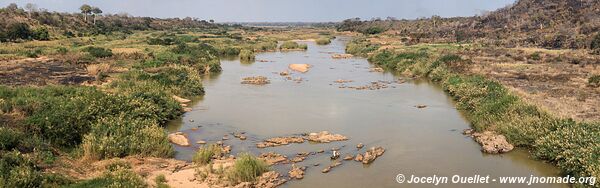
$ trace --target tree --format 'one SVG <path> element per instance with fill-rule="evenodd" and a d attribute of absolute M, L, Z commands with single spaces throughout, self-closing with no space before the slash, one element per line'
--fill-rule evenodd
<path fill-rule="evenodd" d="M 84 20 L 87 21 L 87 15 L 91 13 L 92 9 L 93 8 L 89 5 L 85 4 L 81 6 L 80 9 L 82 14 L 84 14 Z"/>
<path fill-rule="evenodd" d="M 103 13 L 103 12 L 100 8 L 96 7 L 93 7 L 91 11 L 94 15 L 94 19 L 93 22 L 95 26 L 96 23 L 96 19 L 97 15 Z"/>
<path fill-rule="evenodd" d="M 25 7 L 25 9 L 26 9 L 28 13 L 28 17 L 31 18 L 32 11 L 33 12 L 37 11 L 37 5 L 31 3 L 27 3 Z"/>
<path fill-rule="evenodd" d="M 17 10 L 18 10 L 18 5 L 14 3 L 9 4 L 6 8 L 7 10 L 13 12 Z"/>

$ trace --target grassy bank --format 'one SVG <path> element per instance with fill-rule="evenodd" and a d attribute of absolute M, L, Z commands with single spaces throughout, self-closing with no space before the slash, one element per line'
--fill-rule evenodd
<path fill-rule="evenodd" d="M 468 68 L 473 62 L 454 54 L 452 49 L 437 50 L 433 47 L 410 47 L 394 50 L 376 50 L 364 40 L 359 39 L 348 46 L 347 51 L 358 55 L 365 55 L 370 52 L 369 61 L 375 64 L 411 77 L 424 77 L 441 85 L 448 94 L 454 98 L 457 103 L 457 107 L 465 112 L 467 117 L 477 131 L 491 130 L 505 135 L 509 141 L 517 146 L 528 148 L 536 158 L 556 164 L 564 173 L 577 176 L 593 176 L 600 179 L 600 126 L 598 122 L 588 123 L 576 122 L 570 119 L 565 119 L 554 117 L 537 107 L 526 103 L 518 97 L 510 92 L 498 82 L 491 80 L 479 75 L 464 74 L 464 70 Z"/>

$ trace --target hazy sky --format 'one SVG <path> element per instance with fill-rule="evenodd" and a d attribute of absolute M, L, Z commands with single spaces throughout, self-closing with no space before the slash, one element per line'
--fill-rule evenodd
<path fill-rule="evenodd" d="M 439 15 L 443 17 L 460 16 L 470 16 L 479 14 L 483 11 L 494 10 L 505 6 L 514 2 L 516 0 L 0 0 L 0 6 L 5 6 L 13 2 L 23 7 L 26 3 L 35 3 L 41 8 L 45 8 L 51 11 L 70 12 L 77 12 L 80 5 L 85 3 L 99 7 L 106 13 L 121 13 L 126 12 L 132 15 L 139 16 L 164 17 L 194 17 L 202 19 L 213 19 L 218 22 L 246 22 L 269 21 L 273 22 L 282 21 L 303 21 L 307 22 L 338 21 L 348 18 L 359 17 L 363 19 L 369 19 L 375 17 L 385 18 L 389 16 L 400 18 L 412 19 L 420 17 L 429 17 L 433 15 Z"/>

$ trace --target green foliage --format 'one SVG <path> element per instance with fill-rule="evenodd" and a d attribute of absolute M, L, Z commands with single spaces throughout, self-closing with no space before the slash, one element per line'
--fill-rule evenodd
<path fill-rule="evenodd" d="M 243 61 L 254 61 L 255 59 L 255 55 L 253 51 L 245 49 L 243 49 L 239 54 L 240 60 Z"/>
<path fill-rule="evenodd" d="M 34 48 L 36 49 L 28 50 L 27 50 L 22 53 L 24 53 L 23 55 L 30 58 L 35 58 L 39 57 L 39 55 L 43 53 L 42 49 L 38 48 Z"/>
<path fill-rule="evenodd" d="M 165 176 L 163 175 L 165 174 L 161 174 L 157 176 L 156 176 L 154 180 L 157 188 L 168 188 L 171 187 L 166 184 L 167 181 Z"/>
<path fill-rule="evenodd" d="M 119 80 L 111 83 L 110 87 L 114 88 L 124 93 L 136 93 L 136 91 L 160 93 L 161 92 L 167 92 L 171 94 L 183 96 L 195 96 L 204 94 L 200 76 L 198 74 L 194 69 L 184 66 L 170 66 L 159 69 L 161 70 L 156 73 L 150 73 L 140 70 L 133 70 L 121 75 Z M 168 103 L 164 103 L 165 107 L 169 106 Z M 141 95 L 140 93 L 135 95 Z"/>
<path fill-rule="evenodd" d="M 541 60 L 540 52 L 536 52 L 532 53 L 529 57 L 531 59 L 537 61 Z"/>
<path fill-rule="evenodd" d="M 321 38 L 320 38 L 316 40 L 316 44 L 321 45 L 326 45 L 331 43 L 331 39 L 327 37 L 323 37 Z"/>
<path fill-rule="evenodd" d="M 228 179 L 233 182 L 252 182 L 256 180 L 259 176 L 266 172 L 270 170 L 268 165 L 262 160 L 258 159 L 250 154 L 245 153 L 239 155 L 234 165 L 231 170 L 228 174 Z"/>
<path fill-rule="evenodd" d="M 221 147 L 215 144 L 211 144 L 206 146 L 202 146 L 196 153 L 193 157 L 192 161 L 195 163 L 204 165 L 205 164 L 209 164 L 215 156 L 220 156 L 222 151 L 221 152 Z"/>
<path fill-rule="evenodd" d="M 308 46 L 305 44 L 300 44 L 296 42 L 292 41 L 285 41 L 280 45 L 279 49 L 284 50 L 307 50 Z"/>
<path fill-rule="evenodd" d="M 381 33 L 385 31 L 385 29 L 380 27 L 373 26 L 368 28 L 363 31 L 361 31 L 361 33 L 369 35 L 373 35 Z"/>
<path fill-rule="evenodd" d="M 91 46 L 86 48 L 85 47 L 84 51 L 88 52 L 90 55 L 96 58 L 104 58 L 113 56 L 112 50 L 99 47 L 95 47 Z"/>
<path fill-rule="evenodd" d="M 98 187 L 117 188 L 144 188 L 148 186 L 143 179 L 132 171 L 130 169 L 126 168 L 119 167 L 119 168 L 108 170 L 100 177 L 89 180 L 87 180 L 74 184 L 64 187 L 67 188 L 94 188 Z"/>
<path fill-rule="evenodd" d="M 600 87 L 600 75 L 593 75 L 588 78 L 588 85 L 591 87 Z"/>
<path fill-rule="evenodd" d="M 69 50 L 67 48 L 63 47 L 58 47 L 56 51 L 58 52 L 56 53 L 63 55 L 67 54 Z"/>
<path fill-rule="evenodd" d="M 83 141 L 83 145 L 84 157 L 88 159 L 101 159 L 134 155 L 158 157 L 168 157 L 173 155 L 173 149 L 167 138 L 166 132 L 155 121 L 148 119 L 129 118 L 127 114 L 123 113 L 117 116 L 111 116 L 103 118 L 91 126 L 90 134 L 86 135 Z"/>
<path fill-rule="evenodd" d="M 50 36 L 48 30 L 44 27 L 36 29 L 32 33 L 32 38 L 36 40 L 39 40 L 46 41 L 50 39 Z"/>
<path fill-rule="evenodd" d="M 10 25 L 9 25 L 7 29 L 6 30 L 6 39 L 10 41 L 14 41 L 18 39 L 20 39 L 27 40 L 31 38 L 32 32 L 29 27 L 30 26 L 25 23 L 14 23 Z"/>
<path fill-rule="evenodd" d="M 600 49 L 600 33 L 599 33 L 595 35 L 590 44 L 590 49 L 595 50 L 596 50 Z"/>
<path fill-rule="evenodd" d="M 348 43 L 345 50 L 347 54 L 352 54 L 360 56 L 366 56 L 370 53 L 375 51 L 380 48 L 380 46 L 376 44 L 372 44 L 367 41 L 363 38 L 357 38 Z"/>
<path fill-rule="evenodd" d="M 9 151 L 17 147 L 19 143 L 20 139 L 24 139 L 22 133 L 13 130 L 8 128 L 0 127 L 0 150 L 7 151 Z"/>

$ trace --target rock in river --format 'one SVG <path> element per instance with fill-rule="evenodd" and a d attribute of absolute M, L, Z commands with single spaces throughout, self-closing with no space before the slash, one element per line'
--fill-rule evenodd
<path fill-rule="evenodd" d="M 355 160 L 360 161 L 364 164 L 368 164 L 372 163 L 375 159 L 381 156 L 385 151 L 386 150 L 382 147 L 374 147 L 370 149 L 362 155 L 358 154 Z M 362 160 L 359 160 L 360 159 Z"/>
<path fill-rule="evenodd" d="M 281 137 L 271 138 L 264 141 L 256 144 L 258 148 L 273 147 L 284 145 L 286 145 L 290 143 L 302 143 L 304 142 L 304 138 L 300 137 L 296 137 L 292 136 L 293 137 Z"/>
<path fill-rule="evenodd" d="M 259 156 L 259 158 L 263 160 L 269 165 L 271 165 L 279 163 L 283 163 L 287 161 L 287 157 L 284 155 L 272 152 L 268 152 L 270 153 L 264 153 Z"/>
<path fill-rule="evenodd" d="M 505 136 L 496 134 L 496 133 L 489 131 L 485 131 L 482 133 L 472 133 L 471 135 L 475 140 L 477 142 L 482 146 L 482 150 L 483 152 L 492 154 L 505 153 L 510 151 L 514 149 L 514 146 L 507 141 Z"/>
<path fill-rule="evenodd" d="M 292 70 L 303 73 L 307 72 L 310 67 L 310 65 L 308 64 L 290 64 L 288 67 Z"/>
<path fill-rule="evenodd" d="M 290 178 L 295 179 L 303 179 L 304 173 L 304 172 L 303 168 L 298 167 L 294 164 L 292 164 L 292 168 L 291 169 L 288 173 L 290 177 Z"/>
<path fill-rule="evenodd" d="M 332 134 L 327 131 L 320 131 L 322 132 L 314 133 L 310 133 L 307 138 L 307 140 L 314 142 L 323 143 L 328 143 L 334 141 L 342 141 L 347 140 L 347 137 L 344 136 L 339 134 Z"/>
<path fill-rule="evenodd" d="M 189 140 L 188 139 L 184 134 L 176 133 L 172 133 L 168 135 L 168 140 L 173 143 L 177 145 L 184 146 L 190 146 Z"/>

